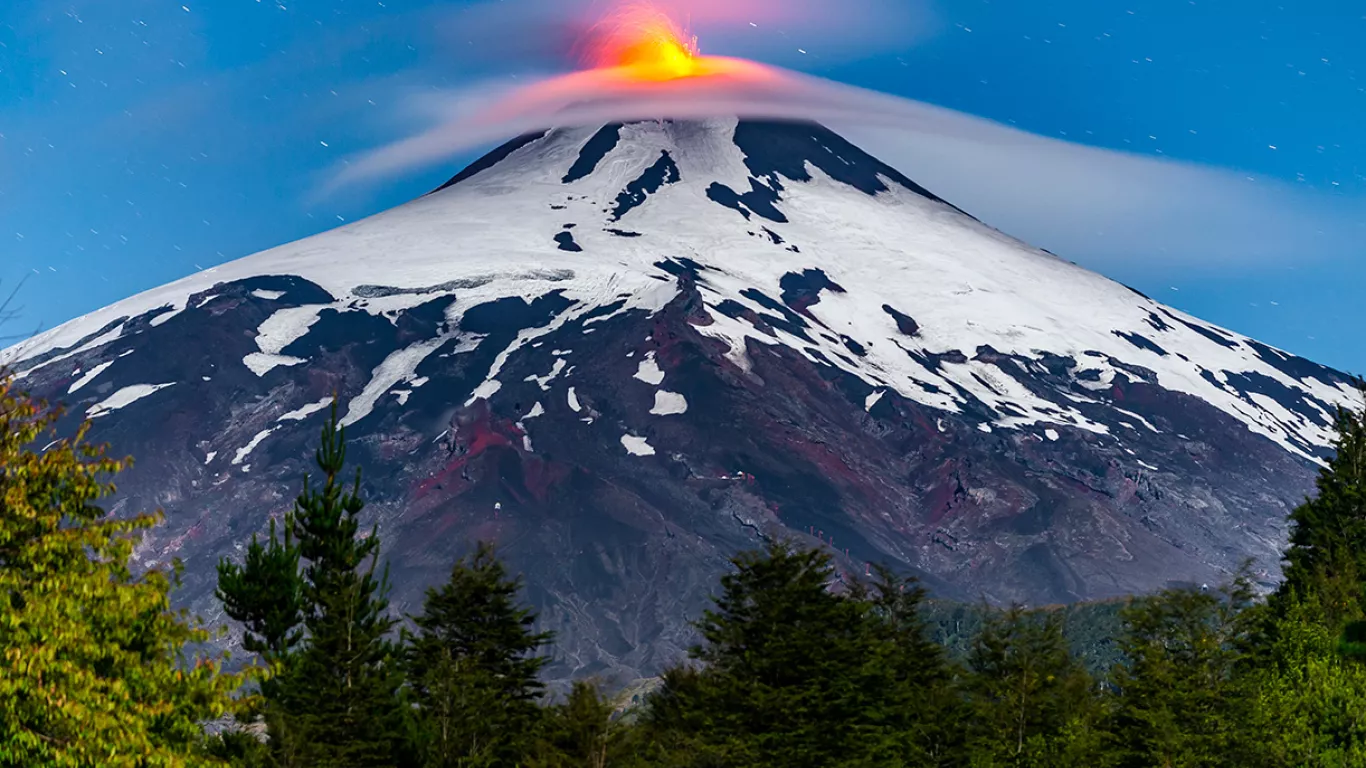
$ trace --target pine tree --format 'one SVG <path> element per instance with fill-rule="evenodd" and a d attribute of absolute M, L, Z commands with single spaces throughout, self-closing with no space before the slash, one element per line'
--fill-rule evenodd
<path fill-rule="evenodd" d="M 631 766 L 657 766 L 661 763 L 649 755 L 641 739 L 642 731 L 627 723 L 614 719 L 613 703 L 604 698 L 596 685 L 581 681 L 575 682 L 566 700 L 549 708 L 545 725 L 534 756 L 526 764 L 526 768 L 627 768 Z"/>
<path fill-rule="evenodd" d="M 244 626 L 243 646 L 247 651 L 258 654 L 267 667 L 260 683 L 260 696 L 243 699 L 236 714 L 242 722 L 263 721 L 270 739 L 267 750 L 283 766 L 297 765 L 301 741 L 286 698 L 290 692 L 289 678 L 291 657 L 303 639 L 303 619 L 308 606 L 304 596 L 304 582 L 300 569 L 300 550 L 293 537 L 294 514 L 286 514 L 281 532 L 272 518 L 268 541 L 263 545 L 255 534 L 241 566 L 224 558 L 219 564 L 217 594 L 227 615 Z M 247 760 L 244 750 L 261 751 L 235 734 L 218 736 L 225 754 L 233 754 L 240 765 Z M 234 739 L 239 743 L 235 748 L 226 743 Z"/>
<path fill-rule="evenodd" d="M 365 506 L 360 494 L 360 472 L 349 491 L 341 484 L 346 452 L 344 429 L 338 425 L 336 402 L 314 458 L 325 480 L 319 489 L 308 478 L 278 536 L 274 522 L 265 546 L 254 538 L 243 565 L 219 564 L 219 594 L 229 614 L 244 625 L 244 647 L 261 654 L 271 667 L 271 678 L 262 684 L 263 714 L 275 763 L 285 766 L 392 766 L 404 757 L 408 736 L 398 649 L 388 638 L 397 621 L 387 614 L 388 570 L 377 576 L 380 543 L 376 527 L 362 533 L 358 516 Z"/>
<path fill-rule="evenodd" d="M 968 698 L 972 753 L 975 765 L 1049 766 L 1093 765 L 1098 762 L 1099 739 L 1095 724 L 1097 703 L 1091 678 L 1072 655 L 1063 632 L 1062 618 L 1059 612 L 1027 611 L 1017 605 L 1004 612 L 991 614 L 971 646 L 964 688 Z"/>
<path fill-rule="evenodd" d="M 897 576 L 890 568 L 880 564 L 875 567 L 872 583 L 856 585 L 855 597 L 870 604 L 880 655 L 879 666 L 886 674 L 886 689 L 878 694 L 882 710 L 881 721 L 894 735 L 892 748 L 907 765 L 940 765 L 963 748 L 962 705 L 953 686 L 954 671 L 948 662 L 943 647 L 931 640 L 924 610 L 926 592 L 915 579 Z"/>
<path fill-rule="evenodd" d="M 0 378 L 0 764 L 32 766 L 171 766 L 217 764 L 196 754 L 201 722 L 224 715 L 242 678 L 220 673 L 220 657 L 187 658 L 187 648 L 204 643 L 210 635 L 182 612 L 170 609 L 169 592 L 179 582 L 179 564 L 134 575 L 129 563 L 142 532 L 158 524 L 159 514 L 115 519 L 96 504 L 115 490 L 110 479 L 126 464 L 106 457 L 105 449 L 84 442 L 89 425 L 82 425 L 72 439 L 57 440 L 38 452 L 31 446 L 47 441 L 60 414 L 16 390 L 8 379 Z"/>
<path fill-rule="evenodd" d="M 1245 676 L 1240 674 L 1244 648 L 1252 629 L 1248 608 L 1253 596 L 1248 580 L 1242 576 L 1217 592 L 1188 589 L 1169 590 L 1152 597 L 1137 599 L 1123 612 L 1125 628 L 1119 644 L 1127 660 L 1111 674 L 1118 695 L 1107 728 L 1112 750 L 1119 766 L 1250 766 L 1255 753 L 1247 727 L 1252 720 L 1253 693 Z"/>
<path fill-rule="evenodd" d="M 719 765 L 770 766 L 904 766 L 900 736 L 884 704 L 897 685 L 898 672 L 885 662 L 891 656 L 885 645 L 885 630 L 873 616 L 872 604 L 858 595 L 836 594 L 828 588 L 835 575 L 829 555 L 818 551 L 795 551 L 785 543 L 771 541 L 763 551 L 744 553 L 733 559 L 736 571 L 722 578 L 722 592 L 697 624 L 703 641 L 690 652 L 702 670 L 674 669 L 665 675 L 663 688 L 652 696 L 645 720 L 658 735 L 686 745 Z"/>
<path fill-rule="evenodd" d="M 376 577 L 380 546 L 377 528 L 361 533 L 359 515 L 365 504 L 360 495 L 360 470 L 350 490 L 344 490 L 340 479 L 346 460 L 345 429 L 339 426 L 335 401 L 315 459 L 325 481 L 321 489 L 314 488 L 307 477 L 296 505 L 295 519 L 300 555 L 305 562 L 303 595 L 309 607 L 304 620 L 309 639 L 291 664 L 289 684 L 303 734 L 309 742 L 311 765 L 348 767 L 391 766 L 402 752 L 406 735 L 403 705 L 399 695 L 402 678 L 396 645 L 387 638 L 398 621 L 387 614 L 388 568 Z"/>
<path fill-rule="evenodd" d="M 1319 473 L 1316 495 L 1292 511 L 1290 545 L 1285 554 L 1284 580 L 1258 613 L 1261 623 L 1252 650 L 1255 663 L 1248 672 L 1257 693 L 1256 731 L 1272 766 L 1338 766 L 1366 764 L 1366 649 L 1366 509 L 1366 411 L 1340 408 L 1335 416 L 1335 455 Z M 1366 401 L 1366 385 L 1357 382 Z"/>
<path fill-rule="evenodd" d="M 425 766 L 487 766 L 510 765 L 523 758 L 533 745 L 542 712 L 537 702 L 544 689 L 538 675 L 549 659 L 538 652 L 552 640 L 552 633 L 534 633 L 535 613 L 517 603 L 523 580 L 509 577 L 490 544 L 480 542 L 471 557 L 461 559 L 453 568 L 449 581 L 439 589 L 428 589 L 423 614 L 412 619 L 418 631 L 410 638 L 405 656 L 407 678 L 418 712 Z"/>
<path fill-rule="evenodd" d="M 286 514 L 282 531 L 277 531 L 276 521 L 271 519 L 267 543 L 263 546 L 254 534 L 243 564 L 239 565 L 225 559 L 219 563 L 217 595 L 229 616 L 243 624 L 245 629 L 243 646 L 247 651 L 259 654 L 269 661 L 282 661 L 295 649 L 303 638 L 302 625 L 306 605 L 303 592 L 304 582 L 299 571 L 300 549 L 293 539 L 294 515 Z"/>
<path fill-rule="evenodd" d="M 1339 631 L 1346 623 L 1362 619 L 1366 608 L 1362 582 L 1366 580 L 1366 410 L 1339 408 L 1335 418 L 1335 455 L 1321 470 L 1316 483 L 1318 494 L 1292 511 L 1290 543 L 1285 555 L 1284 580 L 1271 600 L 1273 615 L 1284 616 L 1295 602 L 1306 602 L 1314 606 L 1319 620 L 1333 631 Z M 1362 396 L 1366 400 L 1366 383 L 1358 381 Z"/>
<path fill-rule="evenodd" d="M 710 703 L 723 698 L 725 686 L 731 683 L 697 665 L 683 664 L 666 669 L 661 676 L 661 686 L 647 696 L 639 713 L 638 728 L 645 746 L 643 753 L 651 758 L 647 764 L 664 768 L 726 768 L 747 763 L 731 758 L 732 749 L 712 731 L 713 712 Z"/>

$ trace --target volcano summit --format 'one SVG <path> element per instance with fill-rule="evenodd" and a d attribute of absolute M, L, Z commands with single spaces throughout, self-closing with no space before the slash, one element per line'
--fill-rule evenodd
<path fill-rule="evenodd" d="M 335 391 L 394 574 L 396 608 L 416 611 L 424 588 L 439 581 L 475 538 L 496 540 L 557 638 L 557 676 L 650 674 L 679 655 L 728 555 L 781 534 L 829 546 L 851 574 L 880 559 L 922 576 L 933 592 L 953 598 L 1046 602 L 1098 598 L 1188 582 L 1217 582 L 1251 556 L 1265 582 L 1275 581 L 1288 510 L 1305 496 L 1330 442 L 1331 410 L 1357 398 L 1348 376 L 1191 317 L 988 227 L 816 124 L 714 120 L 559 129 L 511 141 L 422 199 L 345 227 L 217 267 L 100 310 L 7 350 L 4 359 L 36 394 L 71 404 L 71 419 L 92 417 L 95 437 L 139 459 L 122 480 L 115 510 L 165 509 L 167 520 L 138 550 L 144 565 L 179 556 L 188 565 L 182 601 L 214 621 L 213 567 L 290 507 Z"/>

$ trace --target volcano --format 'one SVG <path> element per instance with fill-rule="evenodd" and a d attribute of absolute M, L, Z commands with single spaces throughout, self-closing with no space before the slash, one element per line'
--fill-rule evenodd
<path fill-rule="evenodd" d="M 562 128 L 520 138 L 496 150 L 429 195 L 360 222 L 211 269 L 100 310 L 10 348 L 3 357 L 33 393 L 71 405 L 67 426 L 91 417 L 94 438 L 138 459 L 111 502 L 116 513 L 163 508 L 167 519 L 137 550 L 144 567 L 180 557 L 188 568 L 179 601 L 213 623 L 223 619 L 213 596 L 215 567 L 292 506 L 334 392 L 392 572 L 395 608 L 412 612 L 476 539 L 496 541 L 557 639 L 554 677 L 650 675 L 683 655 L 696 617 L 731 555 L 779 535 L 831 550 L 847 577 L 880 560 L 921 577 L 933 593 L 947 598 L 1046 603 L 1110 597 L 1182 583 L 1217 583 L 1251 557 L 1264 584 L 1275 583 L 1287 512 L 1306 495 L 1331 442 L 1331 412 L 1358 397 L 1349 376 L 1202 321 L 990 228 L 817 124 L 717 120 Z"/>

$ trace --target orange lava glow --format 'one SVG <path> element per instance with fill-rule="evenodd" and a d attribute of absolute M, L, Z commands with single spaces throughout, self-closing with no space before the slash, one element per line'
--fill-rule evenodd
<path fill-rule="evenodd" d="M 617 74 L 626 79 L 648 82 L 659 82 L 715 74 L 725 69 L 719 60 L 700 55 L 696 38 L 689 35 L 663 11 L 650 4 L 641 2 L 624 6 L 595 26 L 590 37 L 588 63 L 595 68 L 616 70 Z"/>

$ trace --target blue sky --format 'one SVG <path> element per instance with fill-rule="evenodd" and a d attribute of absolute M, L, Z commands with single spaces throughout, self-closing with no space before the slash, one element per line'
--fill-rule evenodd
<path fill-rule="evenodd" d="M 548 0 L 507 0 L 480 8 L 466 2 L 323 0 L 299 4 L 268 1 L 20 0 L 0 5 L 0 278 L 8 286 L 24 276 L 25 323 L 48 326 L 214 264 L 335 226 L 408 200 L 454 173 L 468 156 L 322 198 L 315 191 L 344 158 L 425 128 L 410 109 L 413 95 L 494 78 L 510 81 L 564 64 L 552 26 L 509 23 L 509 19 L 544 19 Z M 1045 136 L 1152 157 L 1206 164 L 1277 191 L 1296 214 L 1290 236 L 1255 258 L 1207 256 L 1208 240 L 1254 230 L 1267 212 L 1252 207 L 1191 228 L 1191 248 L 1172 250 L 1160 233 L 1099 234 L 1087 216 L 1041 215 L 997 201 L 986 219 L 1196 315 L 1349 371 L 1366 371 L 1366 144 L 1366 9 L 1345 0 L 1132 0 L 1037 0 L 1027 3 L 974 0 L 789 0 L 819 20 L 697 30 L 706 52 L 752 56 L 770 63 L 979 115 Z M 1209 191 L 1175 185 L 1151 193 L 1198 211 Z M 831 8 L 861 8 L 864 16 L 835 26 Z M 969 200 L 990 193 L 969 178 L 955 184 Z"/>

